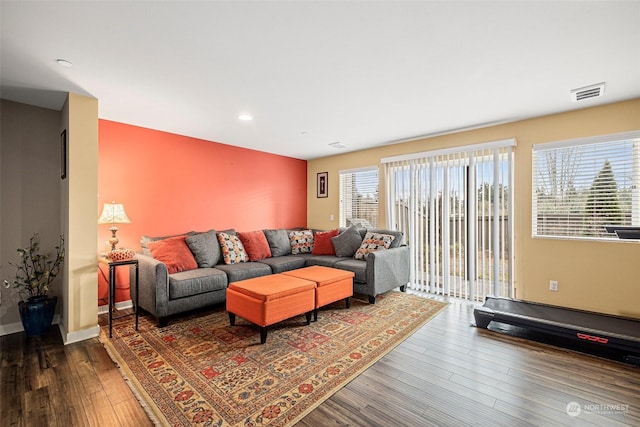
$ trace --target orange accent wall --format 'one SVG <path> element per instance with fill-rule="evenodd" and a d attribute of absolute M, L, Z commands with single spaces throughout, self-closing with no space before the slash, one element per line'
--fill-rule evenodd
<path fill-rule="evenodd" d="M 119 246 L 140 250 L 139 242 L 141 235 L 158 236 L 213 229 L 234 228 L 239 231 L 250 231 L 268 228 L 305 227 L 307 218 L 307 165 L 306 161 L 130 125 L 106 120 L 99 120 L 99 213 L 104 203 L 115 201 L 124 205 L 132 224 L 120 224 L 118 234 Z M 126 280 L 126 271 L 118 274 L 118 287 L 116 301 L 129 300 L 128 286 L 123 288 L 120 283 Z M 106 240 L 111 236 L 108 225 L 98 225 L 99 252 L 104 252 Z M 99 273 L 99 298 L 107 296 L 107 283 Z"/>

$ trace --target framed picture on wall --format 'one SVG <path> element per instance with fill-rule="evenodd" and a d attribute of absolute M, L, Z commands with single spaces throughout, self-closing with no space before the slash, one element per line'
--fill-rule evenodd
<path fill-rule="evenodd" d="M 328 172 L 320 172 L 322 173 L 317 173 L 317 198 L 324 198 L 328 197 Z"/>
<path fill-rule="evenodd" d="M 67 176 L 67 146 L 66 129 L 62 131 L 60 138 L 61 163 L 60 164 L 61 179 L 65 179 Z"/>

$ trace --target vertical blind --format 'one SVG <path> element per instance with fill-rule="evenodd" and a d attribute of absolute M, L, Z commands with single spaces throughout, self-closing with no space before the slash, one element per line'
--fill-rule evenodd
<path fill-rule="evenodd" d="M 513 280 L 513 148 L 515 139 L 448 150 L 441 150 L 391 158 L 382 159 L 385 173 L 387 204 L 387 227 L 403 231 L 410 249 L 410 287 L 422 291 L 480 301 L 487 295 L 511 296 Z"/>
<path fill-rule="evenodd" d="M 379 190 L 378 167 L 374 166 L 363 168 L 340 171 L 340 226 L 360 225 L 366 228 L 374 228 L 378 226 L 379 198 Z"/>
<path fill-rule="evenodd" d="M 617 239 L 616 234 L 608 233 L 605 227 L 609 225 L 640 226 L 640 132 L 625 133 L 536 145 L 533 146 L 533 193 L 532 236 L 594 239 Z"/>

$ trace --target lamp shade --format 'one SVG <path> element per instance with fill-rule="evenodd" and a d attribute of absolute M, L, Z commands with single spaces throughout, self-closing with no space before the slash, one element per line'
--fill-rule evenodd
<path fill-rule="evenodd" d="M 98 220 L 98 224 L 116 224 L 131 223 L 131 222 L 126 213 L 123 204 L 117 204 L 114 202 L 110 203 L 104 203 L 102 214 Z"/>

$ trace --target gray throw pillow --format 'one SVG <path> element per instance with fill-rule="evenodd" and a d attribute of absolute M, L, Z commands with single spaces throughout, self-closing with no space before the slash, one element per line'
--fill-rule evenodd
<path fill-rule="evenodd" d="M 289 237 L 287 231 L 283 229 L 279 229 L 275 230 L 263 230 L 271 251 L 272 257 L 282 256 L 291 254 L 291 245 Z"/>
<path fill-rule="evenodd" d="M 358 230 L 355 226 L 351 226 L 337 236 L 331 238 L 337 257 L 352 257 L 359 248 L 363 239 Z"/>
<path fill-rule="evenodd" d="M 215 230 L 209 230 L 209 231 L 188 236 L 186 239 L 186 243 L 193 254 L 199 268 L 213 268 L 219 261 L 221 252 L 219 244 L 217 239 Z"/>

